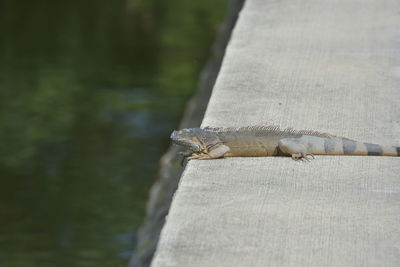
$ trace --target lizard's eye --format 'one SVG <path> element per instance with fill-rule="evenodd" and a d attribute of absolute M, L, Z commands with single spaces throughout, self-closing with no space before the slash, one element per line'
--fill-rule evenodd
<path fill-rule="evenodd" d="M 199 145 L 195 145 L 193 148 L 194 152 L 200 152 L 201 151 L 201 147 Z"/>

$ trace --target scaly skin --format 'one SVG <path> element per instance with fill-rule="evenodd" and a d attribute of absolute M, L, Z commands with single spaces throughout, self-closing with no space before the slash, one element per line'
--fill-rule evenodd
<path fill-rule="evenodd" d="M 311 131 L 298 131 L 291 129 L 280 130 L 277 126 L 251 126 L 250 127 L 198 128 L 192 128 L 175 131 L 171 134 L 171 138 L 174 143 L 184 146 L 189 149 L 182 154 L 189 159 L 212 159 L 226 157 L 247 157 L 270 156 L 290 156 L 294 159 L 309 159 L 315 155 L 347 155 L 370 156 L 400 156 L 400 147 L 392 146 L 385 146 L 374 144 L 359 142 L 345 138 L 333 136 L 328 134 Z"/>

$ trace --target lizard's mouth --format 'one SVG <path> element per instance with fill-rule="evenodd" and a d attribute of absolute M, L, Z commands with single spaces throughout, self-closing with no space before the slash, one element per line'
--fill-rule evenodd
<path fill-rule="evenodd" d="M 197 152 L 201 150 L 201 149 L 200 145 L 198 145 L 190 143 L 180 140 L 173 139 L 173 141 L 172 139 L 174 145 L 184 146 L 184 147 L 189 149 L 194 152 Z"/>

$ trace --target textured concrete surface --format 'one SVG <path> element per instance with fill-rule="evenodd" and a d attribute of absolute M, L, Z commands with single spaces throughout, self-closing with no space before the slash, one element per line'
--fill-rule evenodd
<path fill-rule="evenodd" d="M 400 158 L 371 157 L 319 156 L 310 163 L 295 162 L 288 158 L 235 158 L 205 161 L 191 161 L 184 172 L 170 210 L 152 266 L 400 266 Z M 400 0 L 293 0 L 289 1 L 247 0 L 230 43 L 203 122 L 203 126 L 279 125 L 299 129 L 313 129 L 372 143 L 400 145 Z"/>

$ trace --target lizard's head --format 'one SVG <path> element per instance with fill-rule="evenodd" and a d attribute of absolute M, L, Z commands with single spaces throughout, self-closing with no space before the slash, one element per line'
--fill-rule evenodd
<path fill-rule="evenodd" d="M 187 147 L 189 147 L 192 151 L 197 152 L 202 151 L 200 150 L 204 149 L 200 140 L 202 129 L 198 128 L 191 128 L 189 129 L 185 129 L 173 131 L 173 132 L 170 137 L 173 142 L 173 143 Z"/>

